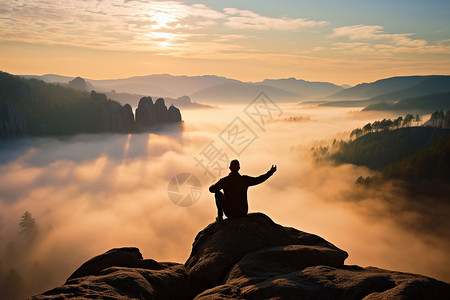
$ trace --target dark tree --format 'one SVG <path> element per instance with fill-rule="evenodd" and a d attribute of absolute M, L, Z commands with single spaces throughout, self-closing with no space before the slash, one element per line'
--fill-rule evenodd
<path fill-rule="evenodd" d="M 371 123 L 367 123 L 363 128 L 364 132 L 368 133 L 372 131 L 372 127 Z"/>
<path fill-rule="evenodd" d="M 445 118 L 445 128 L 450 128 L 450 110 L 446 112 L 445 115 L 444 120 Z"/>
<path fill-rule="evenodd" d="M 402 126 L 403 120 L 403 118 L 401 117 L 399 117 L 393 121 L 393 127 L 394 125 L 397 129 Z"/>
<path fill-rule="evenodd" d="M 389 119 L 383 119 L 380 123 L 380 129 L 383 130 L 389 130 L 393 125 L 393 121 Z"/>
<path fill-rule="evenodd" d="M 37 237 L 38 236 L 39 228 L 37 223 L 30 212 L 26 211 L 22 216 L 20 221 L 19 226 L 21 229 L 20 233 L 25 235 L 29 242 L 33 242 Z"/>
<path fill-rule="evenodd" d="M 354 135 L 357 138 L 363 135 L 363 130 L 360 128 L 356 128 L 358 129 L 355 129 L 351 132 L 350 137 L 351 139 Z"/>
<path fill-rule="evenodd" d="M 379 131 L 381 128 L 381 122 L 379 121 L 375 121 L 372 123 L 372 127 L 375 131 Z"/>
<path fill-rule="evenodd" d="M 431 124 L 432 127 L 437 127 L 438 125 L 439 112 L 437 111 L 433 113 L 432 114 L 430 118 Z"/>
<path fill-rule="evenodd" d="M 6 299 L 23 299 L 23 295 L 25 288 L 25 282 L 22 276 L 13 268 L 11 268 L 7 274 L 2 286 L 3 293 Z"/>
<path fill-rule="evenodd" d="M 445 115 L 443 111 L 441 109 L 439 112 L 439 127 L 444 127 L 445 119 Z"/>
<path fill-rule="evenodd" d="M 403 125 L 404 127 L 408 127 L 410 126 L 412 121 L 414 120 L 414 116 L 411 114 L 407 114 L 404 119 L 403 121 Z"/>
<path fill-rule="evenodd" d="M 416 122 L 416 126 L 418 126 L 422 120 L 421 116 L 418 114 L 416 114 L 414 120 Z"/>

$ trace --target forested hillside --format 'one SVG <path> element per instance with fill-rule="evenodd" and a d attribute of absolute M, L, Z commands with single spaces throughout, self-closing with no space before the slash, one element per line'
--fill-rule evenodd
<path fill-rule="evenodd" d="M 350 141 L 334 141 L 332 146 L 315 148 L 314 154 L 317 160 L 331 160 L 338 164 L 348 163 L 369 168 L 380 172 L 373 176 L 357 178 L 356 183 L 368 187 L 378 188 L 386 182 L 399 181 L 412 198 L 421 195 L 438 199 L 445 199 L 450 191 L 450 122 L 450 112 L 437 111 L 421 126 L 407 127 L 421 121 L 421 116 L 406 115 L 405 118 L 400 117 L 394 120 L 386 119 L 367 124 L 363 127 L 352 130 Z"/>
<path fill-rule="evenodd" d="M 429 147 L 417 152 L 413 155 L 405 158 L 400 161 L 391 164 L 384 169 L 381 176 L 384 179 L 401 179 L 413 184 L 421 185 L 426 181 L 432 182 L 441 181 L 446 184 L 450 183 L 450 134 L 442 137 L 437 138 L 430 147 Z"/>
<path fill-rule="evenodd" d="M 123 106 L 118 102 L 110 100 L 103 94 L 74 89 L 64 85 L 46 83 L 37 79 L 27 79 L 1 72 L 0 77 L 0 138 L 8 138 L 17 136 L 68 135 L 80 133 L 91 133 L 110 132 L 127 133 L 147 130 L 166 123 L 176 123 L 181 122 L 181 116 L 179 110 L 171 105 L 168 111 L 163 99 L 154 103 L 146 98 L 145 105 L 142 110 L 146 111 L 141 117 L 141 123 L 152 124 L 146 128 L 142 126 L 135 126 L 135 120 L 131 106 L 127 104 Z"/>
<path fill-rule="evenodd" d="M 422 149 L 429 147 L 437 137 L 444 136 L 450 134 L 450 130 L 440 128 L 412 127 L 402 128 L 394 130 L 385 130 L 377 132 L 372 132 L 364 135 L 352 141 L 340 143 L 339 147 L 336 152 L 332 153 L 330 157 L 338 163 L 349 163 L 357 165 L 363 165 L 375 170 L 381 170 L 390 164 L 401 160 L 413 154 Z"/>
<path fill-rule="evenodd" d="M 25 79 L 5 73 L 0 73 L 0 101 L 3 107 L 1 113 L 4 135 L 9 131 L 9 136 L 13 136 L 20 132 L 15 132 L 14 127 L 15 124 L 26 124 L 26 134 L 32 135 L 55 134 L 69 134 L 77 132 L 85 132 L 89 129 L 87 120 L 90 116 L 87 112 L 93 110 L 98 103 L 91 102 L 89 93 L 76 90 L 60 85 L 48 84 L 36 79 Z M 11 110 L 15 110 L 15 115 L 11 116 Z"/>

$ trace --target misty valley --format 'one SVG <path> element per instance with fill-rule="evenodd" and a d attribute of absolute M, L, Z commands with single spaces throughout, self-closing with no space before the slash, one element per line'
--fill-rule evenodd
<path fill-rule="evenodd" d="M 450 278 L 448 255 L 450 248 L 450 172 L 450 76 L 415 76 L 388 78 L 351 87 L 341 87 L 330 83 L 285 79 L 249 83 L 216 76 L 182 76 L 158 75 L 107 81 L 57 76 L 16 76 L 1 72 L 0 77 L 0 255 L 0 286 L 3 294 L 12 299 L 31 297 L 61 285 L 85 261 L 112 248 L 138 247 L 144 257 L 164 262 L 173 261 L 183 262 L 188 258 L 195 235 L 215 219 L 214 195 L 207 188 L 227 174 L 229 161 L 238 158 L 241 163 L 241 173 L 257 176 L 276 164 L 279 170 L 267 183 L 248 191 L 250 212 L 262 212 L 278 223 L 316 234 L 348 252 L 346 265 L 373 266 L 404 272 L 416 273 L 449 282 Z M 200 182 L 198 198 L 192 205 L 175 205 L 170 195 L 170 181 L 180 173 L 193 174 Z M 216 153 L 215 163 L 205 161 L 212 148 Z M 267 228 L 273 228 L 263 217 L 256 215 Z M 166 93 L 173 86 L 173 95 Z"/>

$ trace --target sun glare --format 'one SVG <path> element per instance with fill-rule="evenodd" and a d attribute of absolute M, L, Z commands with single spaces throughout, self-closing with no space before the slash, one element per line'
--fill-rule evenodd
<path fill-rule="evenodd" d="M 176 40 L 179 35 L 177 34 L 170 33 L 166 32 L 153 32 L 145 34 L 150 40 L 159 46 L 163 48 L 166 48 L 170 46 Z"/>
<path fill-rule="evenodd" d="M 175 15 L 169 12 L 165 11 L 154 11 L 151 16 L 151 21 L 155 23 L 152 27 L 155 29 L 167 28 L 171 28 L 172 27 L 168 25 L 171 23 L 177 22 L 179 18 Z"/>

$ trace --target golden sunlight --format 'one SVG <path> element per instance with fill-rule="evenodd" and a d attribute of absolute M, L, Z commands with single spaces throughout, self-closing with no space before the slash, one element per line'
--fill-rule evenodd
<path fill-rule="evenodd" d="M 417 1 L 258 1 L 146 0 L 0 0 L 0 299 L 108 298 L 113 299 L 309 299 L 398 298 L 450 299 L 450 203 L 450 73 L 450 6 L 441 0 Z"/>
<path fill-rule="evenodd" d="M 155 29 L 168 28 L 172 28 L 168 25 L 171 23 L 177 22 L 179 20 L 179 16 L 173 12 L 171 12 L 158 10 L 156 11 L 151 13 L 151 18 L 152 22 L 157 23 L 152 26 Z"/>
<path fill-rule="evenodd" d="M 174 44 L 177 39 L 178 41 L 178 39 L 180 35 L 166 32 L 153 32 L 145 34 L 146 38 L 147 36 L 151 42 L 154 43 L 163 48 L 166 48 Z"/>

